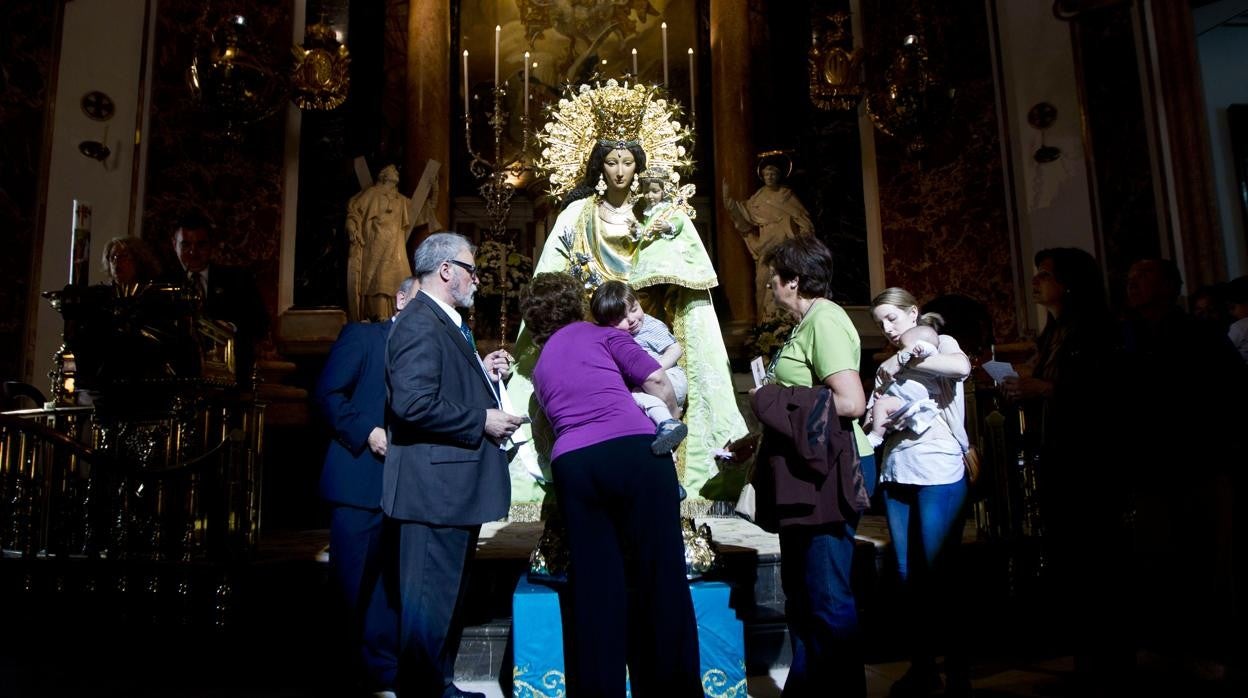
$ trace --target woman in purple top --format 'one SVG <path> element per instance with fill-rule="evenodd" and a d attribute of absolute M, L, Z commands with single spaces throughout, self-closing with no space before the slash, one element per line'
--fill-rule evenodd
<path fill-rule="evenodd" d="M 632 398 L 630 386 L 659 397 L 676 410 L 674 394 L 664 370 L 626 332 L 585 322 L 583 285 L 565 272 L 537 274 L 520 297 L 525 323 L 542 349 L 533 372 L 534 393 L 555 432 L 552 466 L 557 502 L 565 523 L 569 557 L 570 626 L 564 636 L 569 695 L 625 696 L 626 665 L 633 696 L 701 695 L 696 622 L 686 577 L 676 475 L 668 455 L 656 456 L 650 450 L 654 427 Z"/>

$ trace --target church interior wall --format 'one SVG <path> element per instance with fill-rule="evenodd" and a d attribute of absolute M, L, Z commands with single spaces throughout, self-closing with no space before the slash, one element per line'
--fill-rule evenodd
<path fill-rule="evenodd" d="M 1056 18 L 1048 4 L 993 1 L 995 28 L 1001 58 L 999 87 L 1004 93 L 1003 117 L 1009 144 L 1018 241 L 1014 270 L 1019 291 L 1020 329 L 1036 333 L 1045 319 L 1032 298 L 1030 279 L 1035 251 L 1055 247 L 1076 247 L 1090 251 L 1096 250 L 1088 171 L 1077 90 L 1077 81 L 1069 24 Z M 1050 104 L 1056 112 L 1051 125 L 1040 130 L 1029 122 L 1029 114 L 1039 104 Z M 1042 147 L 1056 148 L 1061 154 L 1052 162 L 1040 162 L 1036 156 Z"/>
<path fill-rule="evenodd" d="M 94 284 L 106 278 L 100 252 L 110 238 L 131 235 L 135 202 L 132 196 L 139 144 L 135 136 L 139 113 L 146 10 L 153 4 L 147 0 L 86 0 L 64 4 L 61 50 L 58 61 L 50 149 L 46 169 L 47 185 L 42 230 L 42 250 L 36 262 L 35 286 L 42 290 L 62 287 L 68 280 L 74 200 L 89 202 L 91 209 L 91 249 L 88 278 Z M 35 332 L 26 358 L 33 376 L 46 376 L 60 341 L 61 317 L 41 299 L 35 312 Z M 105 95 L 113 107 L 111 116 L 103 121 L 88 115 L 84 102 L 90 92 Z M 96 143 L 108 150 L 97 150 L 98 159 L 88 156 L 80 149 L 84 143 Z M 95 111 L 101 118 L 107 111 Z"/>

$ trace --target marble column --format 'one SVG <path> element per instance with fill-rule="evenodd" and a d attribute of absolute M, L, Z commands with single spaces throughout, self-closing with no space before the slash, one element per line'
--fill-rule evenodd
<path fill-rule="evenodd" d="M 451 148 L 451 119 L 450 0 L 411 0 L 408 16 L 406 159 L 406 189 L 414 189 L 429 159 L 441 163 L 438 179 L 437 219 L 445 226 L 450 220 L 449 179 Z"/>
<path fill-rule="evenodd" d="M 710 0 L 710 33 L 715 175 L 714 190 L 717 209 L 715 246 L 718 277 L 729 311 L 720 315 L 725 324 L 725 340 L 731 346 L 739 346 L 742 334 L 755 322 L 754 263 L 743 240 L 727 213 L 723 199 L 722 184 L 726 182 L 730 193 L 743 198 L 756 187 L 752 170 L 754 154 L 751 123 L 749 4 L 740 0 Z"/>
<path fill-rule="evenodd" d="M 1187 3 L 1159 2 L 1155 0 L 1148 5 L 1152 18 L 1151 27 L 1156 55 L 1153 64 L 1159 83 L 1160 107 L 1164 112 L 1166 141 L 1169 145 L 1169 166 L 1173 169 L 1171 177 L 1174 233 L 1177 238 L 1173 246 L 1181 251 L 1186 292 L 1226 279 L 1226 256 L 1218 218 L 1210 145 L 1191 6 Z"/>

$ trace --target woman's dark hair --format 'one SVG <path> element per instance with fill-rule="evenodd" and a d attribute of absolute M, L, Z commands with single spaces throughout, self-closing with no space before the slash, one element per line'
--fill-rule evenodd
<path fill-rule="evenodd" d="M 590 309 L 595 321 L 599 324 L 611 326 L 619 323 L 628 313 L 633 304 L 638 302 L 638 298 L 632 288 L 623 282 L 611 280 L 605 282 L 596 289 L 590 298 Z"/>
<path fill-rule="evenodd" d="M 583 284 L 567 273 L 546 272 L 538 274 L 520 291 L 520 307 L 523 318 L 536 343 L 540 345 L 562 327 L 585 319 Z"/>
<path fill-rule="evenodd" d="M 1061 321 L 1077 323 L 1102 319 L 1108 315 L 1108 307 L 1100 265 L 1092 255 L 1079 248 L 1066 247 L 1045 249 L 1035 253 L 1034 262 L 1038 268 L 1044 261 L 1052 261 L 1054 280 L 1064 288 Z"/>
<path fill-rule="evenodd" d="M 763 263 L 771 267 L 784 283 L 798 278 L 798 295 L 807 298 L 830 297 L 833 265 L 832 253 L 825 244 L 812 235 L 800 235 L 779 242 L 764 255 Z"/>
<path fill-rule="evenodd" d="M 560 206 L 565 206 L 573 201 L 588 197 L 596 192 L 595 187 L 602 172 L 604 162 L 608 154 L 613 151 L 619 149 L 616 143 L 605 144 L 597 143 L 590 154 L 581 183 L 567 194 L 562 201 Z M 639 143 L 634 143 L 627 145 L 626 149 L 634 156 L 636 164 L 635 177 L 639 176 L 646 169 L 646 154 Z"/>
<path fill-rule="evenodd" d="M 1248 303 L 1248 275 L 1238 277 L 1228 282 L 1222 286 L 1223 297 L 1227 303 L 1236 304 L 1244 304 Z"/>

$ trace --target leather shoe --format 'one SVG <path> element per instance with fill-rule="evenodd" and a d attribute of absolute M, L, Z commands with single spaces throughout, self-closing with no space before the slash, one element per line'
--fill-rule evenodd
<path fill-rule="evenodd" d="M 442 695 L 443 698 L 486 698 L 484 693 L 477 692 L 465 691 L 456 686 L 452 685 L 445 689 Z"/>

